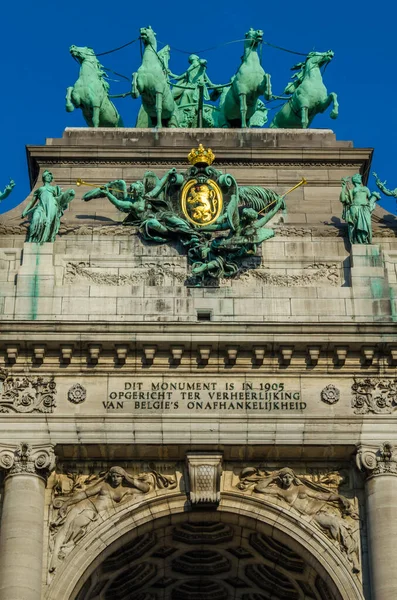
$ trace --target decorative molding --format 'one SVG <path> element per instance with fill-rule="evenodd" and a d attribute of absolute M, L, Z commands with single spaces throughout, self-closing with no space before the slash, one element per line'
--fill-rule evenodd
<path fill-rule="evenodd" d="M 277 237 L 295 237 L 299 238 L 306 237 L 336 237 L 343 238 L 348 238 L 347 227 L 336 227 L 332 224 L 313 226 L 275 225 L 274 229 Z M 93 234 L 98 235 L 111 236 L 122 235 L 123 237 L 136 235 L 137 229 L 134 227 L 126 227 L 118 223 L 106 226 L 86 225 L 70 225 L 64 223 L 60 225 L 59 236 L 78 235 L 90 236 Z M 28 227 L 28 223 L 24 225 L 8 225 L 5 223 L 0 223 L 0 235 L 26 235 Z M 373 226 L 373 239 L 386 238 L 396 238 L 396 228 L 384 226 L 382 227 Z"/>
<path fill-rule="evenodd" d="M 6 378 L 7 380 L 8 375 L 8 371 L 5 369 L 1 367 L 0 368 L 0 382 L 3 382 Z"/>
<path fill-rule="evenodd" d="M 226 357 L 227 363 L 230 365 L 234 365 L 236 362 L 239 348 L 236 344 L 235 346 L 228 346 L 226 349 Z"/>
<path fill-rule="evenodd" d="M 7 344 L 6 347 L 6 351 L 7 361 L 11 364 L 16 362 L 18 355 L 19 349 L 19 345 L 17 344 L 12 344 L 14 345 Z"/>
<path fill-rule="evenodd" d="M 294 346 L 292 345 L 283 345 L 279 347 L 280 359 L 281 364 L 288 366 L 291 362 L 294 350 Z"/>
<path fill-rule="evenodd" d="M 383 475 L 397 475 L 397 451 L 393 444 L 389 442 L 384 442 L 380 447 L 360 445 L 357 450 L 356 457 L 356 462 L 358 469 L 365 472 L 368 478 Z"/>
<path fill-rule="evenodd" d="M 336 388 L 336 386 L 332 384 L 328 384 L 321 392 L 321 400 L 326 403 L 331 405 L 334 404 L 339 401 L 340 397 L 340 392 L 338 388 Z"/>
<path fill-rule="evenodd" d="M 100 354 L 102 349 L 102 345 L 98 344 L 90 343 L 88 346 L 89 355 L 89 359 L 92 364 L 96 364 L 98 363 Z"/>
<path fill-rule="evenodd" d="M 8 376 L 4 381 L 2 394 L 0 396 L 0 413 L 8 413 L 12 412 L 19 413 L 52 413 L 56 405 L 56 384 L 53 377 L 48 378 L 38 377 L 18 377 Z"/>
<path fill-rule="evenodd" d="M 355 378 L 352 387 L 352 401 L 351 405 L 354 410 L 355 414 L 390 414 L 397 408 L 397 379 L 363 378 L 359 379 Z"/>
<path fill-rule="evenodd" d="M 367 366 L 368 366 L 372 365 L 375 353 L 375 346 L 371 346 L 365 345 L 366 346 L 362 346 L 361 350 L 362 362 Z"/>
<path fill-rule="evenodd" d="M 397 364 L 397 345 L 390 345 L 388 346 L 389 356 L 389 361 L 391 366 L 396 366 Z"/>
<path fill-rule="evenodd" d="M 128 344 L 115 344 L 115 348 L 116 352 L 117 360 L 120 364 L 125 364 L 128 353 L 129 348 Z"/>
<path fill-rule="evenodd" d="M 12 447 L 0 445 L 0 468 L 8 471 L 8 475 L 29 474 L 36 475 L 46 479 L 51 471 L 55 468 L 56 458 L 51 444 L 39 445 L 31 445 L 22 441 L 17 447 Z"/>
<path fill-rule="evenodd" d="M 187 452 L 186 459 L 189 482 L 189 497 L 192 505 L 206 505 L 211 508 L 220 501 L 220 480 L 222 472 L 222 454 L 214 453 L 203 453 Z"/>
<path fill-rule="evenodd" d="M 308 361 L 310 365 L 315 366 L 319 363 L 318 362 L 320 355 L 321 350 L 321 346 L 313 345 L 315 346 L 308 346 Z"/>
<path fill-rule="evenodd" d="M 349 347 L 347 346 L 335 346 L 334 351 L 334 361 L 336 365 L 342 366 L 345 364 L 349 349 Z"/>
<path fill-rule="evenodd" d="M 180 364 L 184 350 L 184 346 L 182 345 L 172 345 L 170 348 L 171 353 L 171 357 L 173 364 Z"/>
<path fill-rule="evenodd" d="M 263 363 L 267 348 L 266 346 L 254 346 L 253 351 L 253 359 L 256 365 L 262 365 Z"/>
<path fill-rule="evenodd" d="M 46 351 L 46 344 L 34 344 L 33 347 L 33 353 L 34 361 L 37 363 L 41 363 L 45 360 L 44 359 Z"/>
<path fill-rule="evenodd" d="M 77 384 L 72 385 L 68 391 L 67 396 L 68 400 L 72 403 L 75 404 L 79 404 L 83 403 L 86 399 L 87 394 L 86 389 L 86 388 L 79 383 L 75 383 Z"/>
<path fill-rule="evenodd" d="M 59 160 L 55 159 L 39 158 L 35 157 L 36 163 L 43 167 L 54 166 L 70 166 L 74 167 L 83 166 L 91 167 L 116 166 L 118 165 L 143 167 L 166 166 L 170 165 L 174 167 L 184 168 L 186 165 L 186 159 L 177 156 L 169 159 L 148 158 L 142 154 L 142 158 L 118 157 L 117 159 L 89 160 L 85 157 L 79 158 L 75 156 L 71 160 L 63 159 Z M 279 168 L 298 167 L 345 168 L 361 170 L 362 165 L 362 161 L 355 160 L 342 162 L 336 158 L 326 161 L 317 159 L 314 154 L 310 161 L 306 160 L 288 160 L 282 156 L 269 160 L 260 159 L 241 160 L 241 158 L 225 157 L 217 156 L 217 163 L 222 164 L 222 168 L 231 167 L 246 167 L 250 166 L 263 167 L 271 167 L 278 166 Z M 82 146 L 76 146 L 76 151 L 80 150 Z M 323 147 L 314 149 L 323 151 Z"/>
<path fill-rule="evenodd" d="M 144 357 L 145 363 L 149 365 L 153 364 L 154 358 L 157 351 L 157 346 L 155 345 L 144 345 L 143 348 Z"/>
<path fill-rule="evenodd" d="M 72 361 L 71 360 L 73 354 L 74 346 L 73 344 L 61 344 L 60 349 L 61 357 L 63 363 L 68 364 Z"/>
<path fill-rule="evenodd" d="M 212 347 L 210 345 L 206 346 L 200 345 L 198 348 L 199 360 L 200 364 L 206 364 L 208 363 L 211 352 Z"/>

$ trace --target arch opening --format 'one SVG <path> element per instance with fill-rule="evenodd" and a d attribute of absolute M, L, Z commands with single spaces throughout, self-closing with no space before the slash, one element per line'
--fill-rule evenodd
<path fill-rule="evenodd" d="M 316 559 L 310 560 L 305 552 L 298 552 L 295 544 L 289 543 L 287 537 L 281 541 L 279 535 L 275 536 L 272 528 L 251 518 L 242 522 L 231 513 L 214 512 L 208 513 L 185 513 L 169 519 L 155 519 L 155 526 L 143 533 L 137 529 L 118 540 L 117 547 L 104 558 L 88 576 L 82 577 L 72 597 L 77 600 L 269 600 L 341 600 L 347 596 L 340 593 L 330 577 L 316 563 Z"/>

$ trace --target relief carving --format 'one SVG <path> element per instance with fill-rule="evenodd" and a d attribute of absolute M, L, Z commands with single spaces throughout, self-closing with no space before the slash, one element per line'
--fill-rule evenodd
<path fill-rule="evenodd" d="M 340 397 L 340 392 L 338 388 L 332 384 L 328 384 L 321 392 L 321 400 L 326 403 L 331 405 L 339 401 Z"/>
<path fill-rule="evenodd" d="M 52 445 L 42 445 L 38 446 L 29 444 L 22 441 L 18 446 L 13 448 L 6 446 L 0 446 L 0 469 L 7 471 L 9 475 L 28 474 L 37 475 L 45 479 L 47 478 L 49 473 L 55 468 L 55 456 Z"/>
<path fill-rule="evenodd" d="M 300 274 L 282 274 L 272 273 L 270 269 L 261 268 L 244 273 L 239 279 L 245 283 L 252 283 L 253 280 L 258 280 L 264 284 L 284 287 L 307 286 L 316 286 L 320 284 L 324 284 L 334 286 L 340 285 L 340 272 L 339 265 L 335 263 L 313 263 L 301 270 Z"/>
<path fill-rule="evenodd" d="M 49 572 L 54 572 L 59 561 L 64 559 L 67 555 L 84 536 L 92 522 L 103 520 L 101 514 L 105 513 L 104 519 L 109 511 L 114 511 L 118 504 L 139 502 L 145 495 L 157 489 L 174 489 L 177 483 L 175 478 L 163 475 L 154 470 L 142 473 L 135 477 L 126 472 L 122 467 L 114 466 L 98 477 L 91 475 L 86 477 L 75 474 L 70 474 L 58 476 L 58 481 L 54 488 L 53 509 L 53 517 L 50 523 L 52 556 L 49 568 Z M 63 476 L 71 481 L 70 493 L 63 495 L 56 495 L 65 488 L 62 481 Z"/>
<path fill-rule="evenodd" d="M 186 275 L 186 269 L 175 263 L 162 263 L 164 264 L 149 263 L 136 267 L 131 267 L 131 273 L 124 275 L 119 275 L 107 273 L 105 267 L 103 273 L 93 269 L 89 263 L 81 262 L 77 263 L 67 262 L 65 272 L 65 283 L 73 283 L 77 281 L 84 281 L 94 285 L 110 285 L 114 286 L 133 285 L 140 285 L 144 282 L 147 285 L 164 285 L 164 281 L 167 277 L 175 281 L 176 285 L 180 285 L 184 282 Z"/>
<path fill-rule="evenodd" d="M 357 467 L 361 470 L 365 471 L 368 477 L 371 477 L 381 475 L 397 475 L 397 452 L 394 446 L 389 442 L 384 442 L 379 448 L 366 446 L 360 446 L 357 452 L 356 459 Z"/>
<path fill-rule="evenodd" d="M 279 501 L 289 509 L 295 511 L 302 516 L 309 516 L 313 522 L 325 535 L 338 544 L 340 550 L 345 554 L 352 565 L 353 572 L 360 572 L 358 544 L 356 538 L 356 532 L 358 528 L 358 515 L 353 503 L 348 499 L 326 486 L 312 481 L 307 477 L 297 476 L 291 468 L 284 468 L 273 472 L 263 471 L 258 468 L 247 467 L 240 474 L 240 480 L 236 487 L 244 492 L 250 490 L 255 494 L 263 494 L 271 501 Z"/>
<path fill-rule="evenodd" d="M 189 479 L 189 495 L 191 504 L 198 504 L 212 506 L 220 502 L 220 480 L 222 472 L 222 454 L 206 453 L 191 453 L 187 452 L 186 457 L 187 467 Z"/>
<path fill-rule="evenodd" d="M 49 378 L 37 377 L 15 377 L 9 376 L 4 380 L 2 393 L 0 397 L 0 413 L 8 413 L 12 412 L 19 413 L 52 413 L 56 405 L 56 384 L 53 377 Z"/>
<path fill-rule="evenodd" d="M 352 404 L 355 414 L 389 414 L 393 412 L 397 405 L 397 380 L 393 379 L 385 379 L 365 378 L 363 379 L 355 379 L 352 385 Z"/>
<path fill-rule="evenodd" d="M 79 404 L 85 401 L 86 399 L 87 392 L 85 387 L 78 383 L 72 385 L 68 392 L 67 396 L 69 401 L 74 404 Z"/>

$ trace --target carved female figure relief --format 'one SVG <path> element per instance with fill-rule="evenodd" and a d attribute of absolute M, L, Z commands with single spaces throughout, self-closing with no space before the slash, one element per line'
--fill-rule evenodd
<path fill-rule="evenodd" d="M 254 492 L 267 495 L 283 501 L 292 509 L 303 515 L 312 516 L 314 521 L 326 535 L 339 544 L 340 548 L 347 556 L 352 565 L 354 573 L 360 571 L 358 559 L 358 547 L 353 535 L 353 522 L 359 518 L 350 500 L 320 484 L 314 483 L 308 479 L 298 478 L 292 469 L 285 468 L 272 473 L 263 473 L 256 469 L 244 469 L 240 476 L 239 489 L 244 490 L 252 488 Z"/>
<path fill-rule="evenodd" d="M 137 477 L 130 476 L 122 467 L 114 466 L 109 469 L 102 477 L 77 489 L 67 496 L 56 496 L 53 501 L 53 507 L 58 510 L 57 517 L 49 524 L 53 535 L 53 551 L 49 571 L 54 572 L 59 561 L 63 559 L 74 547 L 86 533 L 91 523 L 100 519 L 100 514 L 105 511 L 114 510 L 119 504 L 139 498 L 157 488 L 167 488 L 172 489 L 177 486 L 175 479 L 160 474 L 155 471 L 141 474 Z"/>

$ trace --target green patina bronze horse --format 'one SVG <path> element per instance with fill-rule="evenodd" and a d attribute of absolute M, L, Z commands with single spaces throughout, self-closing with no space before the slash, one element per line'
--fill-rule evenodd
<path fill-rule="evenodd" d="M 73 58 L 77 60 L 81 66 L 78 79 L 73 87 L 68 87 L 66 97 L 66 111 L 71 112 L 76 108 L 81 108 L 85 121 L 89 127 L 124 127 L 123 122 L 116 108 L 109 98 L 109 85 L 105 79 L 106 74 L 96 57 L 93 49 L 86 47 L 78 47 L 73 44 L 70 48 L 70 52 Z"/>
<path fill-rule="evenodd" d="M 145 28 L 140 28 L 140 37 L 144 46 L 144 51 L 142 59 L 142 63 L 137 72 L 133 74 L 132 86 L 132 90 L 131 94 L 133 98 L 138 98 L 140 94 L 142 98 L 142 107 L 147 115 L 147 127 L 157 126 L 158 127 L 178 127 L 177 111 L 177 107 L 173 96 L 170 89 L 168 78 L 168 69 L 169 47 L 167 46 L 157 53 L 157 47 L 156 34 L 150 26 Z M 138 123 L 142 120 L 142 115 L 139 116 Z"/>
<path fill-rule="evenodd" d="M 330 115 L 334 120 L 338 115 L 338 106 L 337 95 L 333 92 L 328 95 L 327 90 L 322 80 L 321 67 L 327 65 L 332 59 L 335 54 L 330 50 L 324 53 L 316 52 L 309 53 L 305 61 L 294 65 L 291 70 L 297 71 L 290 82 L 285 89 L 283 93 L 293 95 L 275 116 L 270 125 L 271 128 L 308 128 L 316 115 L 325 111 L 332 103 L 333 109 Z"/>
<path fill-rule="evenodd" d="M 268 101 L 272 96 L 270 75 L 265 72 L 260 63 L 258 52 L 258 48 L 263 40 L 263 31 L 259 30 L 255 30 L 251 28 L 245 35 L 244 54 L 242 58 L 242 62 L 237 72 L 232 79 L 231 85 L 226 94 L 222 105 L 220 108 L 221 114 L 219 118 L 219 126 L 230 127 L 239 127 L 246 128 L 249 121 L 257 110 L 259 97 L 264 96 Z"/>

